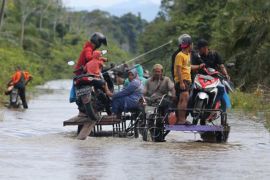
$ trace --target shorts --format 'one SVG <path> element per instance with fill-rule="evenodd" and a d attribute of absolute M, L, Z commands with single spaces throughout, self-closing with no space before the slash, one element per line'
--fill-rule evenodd
<path fill-rule="evenodd" d="M 190 91 L 191 87 L 191 82 L 186 80 L 183 80 L 184 83 L 186 88 L 184 90 L 180 89 L 180 84 L 178 81 L 175 85 L 175 87 L 176 95 L 177 99 L 179 99 L 181 93 L 184 92 Z"/>

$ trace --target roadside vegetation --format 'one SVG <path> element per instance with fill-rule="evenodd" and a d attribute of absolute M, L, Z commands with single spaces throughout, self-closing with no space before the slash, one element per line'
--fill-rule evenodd
<path fill-rule="evenodd" d="M 258 87 L 252 92 L 246 93 L 241 91 L 238 89 L 233 93 L 231 93 L 232 107 L 235 110 L 240 110 L 242 111 L 250 117 L 254 119 L 263 118 L 265 119 L 265 124 L 270 130 L 270 102 L 269 104 L 270 98 L 270 88 L 266 87 Z"/>
<path fill-rule="evenodd" d="M 155 20 L 148 24 L 140 38 L 140 49 L 144 51 L 148 50 L 172 39 L 176 39 L 180 34 L 187 33 L 192 36 L 195 46 L 198 39 L 203 38 L 210 42 L 210 48 L 219 52 L 222 56 L 226 63 L 230 62 L 235 63 L 235 67 L 228 69 L 237 90 L 232 96 L 233 108 L 242 110 L 248 113 L 255 114 L 261 111 L 265 112 L 265 116 L 269 125 L 270 123 L 270 116 L 268 112 L 270 111 L 270 100 L 269 96 L 270 92 L 266 87 L 270 87 L 270 63 L 269 59 L 270 55 L 270 35 L 269 31 L 270 27 L 270 1 L 266 0 L 257 1 L 251 0 L 203 0 L 205 1 L 197 0 L 162 0 L 160 11 Z M 171 63 L 171 55 L 177 48 L 177 41 L 172 46 L 168 46 L 151 57 L 157 62 L 164 64 L 168 71 L 170 66 L 166 65 Z"/>
<path fill-rule="evenodd" d="M 21 66 L 23 70 L 27 70 L 32 74 L 34 78 L 31 85 L 36 85 L 52 79 L 68 78 L 72 78 L 72 68 L 66 65 L 69 60 L 76 61 L 83 46 L 85 41 L 89 39 L 90 35 L 96 31 L 100 31 L 107 35 L 108 39 L 108 47 L 105 47 L 109 52 L 107 56 L 111 63 L 119 63 L 128 60 L 129 57 L 137 52 L 137 45 L 136 40 L 138 35 L 143 29 L 147 22 L 138 15 L 134 15 L 130 13 L 126 14 L 121 17 L 115 17 L 106 12 L 97 10 L 90 12 L 74 12 L 64 7 L 61 0 L 48 0 L 44 1 L 36 0 L 0 0 L 0 65 L 1 69 L 0 74 L 0 99 L 3 100 L 3 94 L 6 88 L 6 84 L 14 71 L 16 66 Z"/>
<path fill-rule="evenodd" d="M 126 14 L 121 17 L 112 16 L 107 12 L 97 10 L 90 12 L 74 12 L 64 7 L 61 0 L 0 0 L 0 7 L 0 95 L 0 100 L 3 100 L 3 94 L 7 83 L 16 66 L 21 66 L 35 76 L 32 85 L 40 84 L 48 80 L 72 77 L 72 68 L 67 65 L 67 61 L 77 59 L 84 43 L 94 31 L 100 31 L 107 35 L 109 44 L 108 48 L 109 52 L 108 57 L 111 62 L 120 63 L 141 52 L 145 52 L 171 40 L 175 40 L 180 34 L 188 33 L 192 36 L 195 43 L 200 38 L 204 38 L 210 41 L 211 48 L 219 52 L 225 61 L 235 63 L 235 67 L 228 70 L 237 89 L 232 95 L 233 108 L 242 109 L 246 112 L 253 113 L 263 111 L 270 112 L 269 95 L 270 79 L 269 73 L 270 67 L 270 32 L 270 1 L 266 0 L 257 1 L 251 0 L 203 0 L 161 0 L 161 5 L 159 13 L 153 21 L 149 23 L 142 19 L 140 15 Z M 166 74 L 170 75 L 171 56 L 177 46 L 176 40 L 171 46 L 167 46 L 145 57 L 144 60 L 153 60 L 143 65 L 149 70 L 153 64 L 158 62 L 164 65 Z M 270 125 L 270 114 L 266 113 L 267 120 Z"/>

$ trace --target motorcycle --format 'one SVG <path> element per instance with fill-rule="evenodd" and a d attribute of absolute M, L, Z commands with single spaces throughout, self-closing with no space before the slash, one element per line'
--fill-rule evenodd
<path fill-rule="evenodd" d="M 77 76 L 74 77 L 73 81 L 75 89 L 76 98 L 76 102 L 79 108 L 80 112 L 82 112 L 86 114 L 91 120 L 96 121 L 100 120 L 101 118 L 101 112 L 105 112 L 109 115 L 111 115 L 110 104 L 110 100 L 103 90 L 103 86 L 106 82 L 107 83 L 110 90 L 112 93 L 114 90 L 113 78 L 113 73 L 107 69 L 102 72 L 102 77 L 97 77 L 93 75 L 89 74 L 84 74 Z M 71 61 L 67 63 L 70 65 L 74 65 L 73 61 Z M 106 54 L 108 52 L 104 50 L 103 49 L 102 54 Z M 81 69 L 80 69 L 76 71 L 81 71 Z"/>
<path fill-rule="evenodd" d="M 219 111 L 221 115 L 221 125 L 227 125 L 227 120 L 225 112 L 221 110 L 226 108 L 226 104 L 222 100 L 222 95 L 228 91 L 232 91 L 232 87 L 225 77 L 220 74 L 219 72 L 212 68 L 204 68 L 202 73 L 200 73 L 195 76 L 191 99 L 192 99 L 193 108 L 192 112 L 193 120 L 193 124 L 196 125 L 200 120 L 200 125 L 204 125 L 215 120 L 219 118 Z"/>
<path fill-rule="evenodd" d="M 17 88 L 13 87 L 13 88 L 10 93 L 10 102 L 9 106 L 12 108 L 19 108 L 20 104 L 19 97 L 19 92 Z"/>
<path fill-rule="evenodd" d="M 8 87 L 6 91 L 5 90 L 5 95 L 8 95 L 9 97 L 9 106 L 7 107 L 14 108 L 19 108 L 20 104 L 19 96 L 19 92 L 18 88 L 17 88 L 12 85 L 8 84 Z"/>

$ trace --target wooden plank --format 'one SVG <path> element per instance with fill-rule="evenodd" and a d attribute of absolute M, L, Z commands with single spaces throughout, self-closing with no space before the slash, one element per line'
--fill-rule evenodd
<path fill-rule="evenodd" d="M 63 126 L 76 125 L 82 125 L 92 120 L 90 119 L 86 116 L 75 116 L 63 122 Z M 101 120 L 96 124 L 99 125 L 111 125 L 116 124 L 121 122 L 121 120 L 116 118 L 116 116 L 103 116 Z"/>
<path fill-rule="evenodd" d="M 74 125 L 82 125 L 90 121 L 91 121 L 88 117 L 84 116 L 77 116 L 73 117 L 63 122 L 63 126 Z"/>
<path fill-rule="evenodd" d="M 97 122 L 97 125 L 112 125 L 117 124 L 121 122 L 121 120 L 116 118 L 116 116 L 103 116 L 101 120 Z"/>
<path fill-rule="evenodd" d="M 82 128 L 80 132 L 77 137 L 77 139 L 82 140 L 84 140 L 88 137 L 95 126 L 96 122 L 94 121 L 89 121 L 91 122 L 84 123 Z"/>
<path fill-rule="evenodd" d="M 102 120 L 98 122 L 97 125 L 111 125 L 118 124 L 122 121 L 119 120 L 107 121 Z"/>

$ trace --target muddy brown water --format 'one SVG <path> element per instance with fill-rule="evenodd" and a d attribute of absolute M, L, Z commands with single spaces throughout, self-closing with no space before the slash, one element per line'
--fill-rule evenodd
<path fill-rule="evenodd" d="M 45 179 L 60 180 L 58 179 L 72 180 L 105 179 L 190 179 L 270 179 L 270 141 L 269 132 L 264 128 L 263 123 L 250 120 L 232 112 L 229 116 L 229 120 L 231 127 L 231 131 L 228 143 L 218 144 L 196 142 L 200 137 L 191 133 L 183 133 L 175 132 L 168 134 L 166 143 L 158 143 L 144 142 L 140 139 L 107 137 L 96 138 L 90 137 L 85 141 L 75 140 L 76 127 L 62 127 L 62 122 L 77 113 L 76 106 L 68 103 L 70 81 L 51 81 L 38 89 L 39 94 L 29 101 L 29 110 L 18 110 L 4 109 L 0 110 L 0 179 Z"/>

